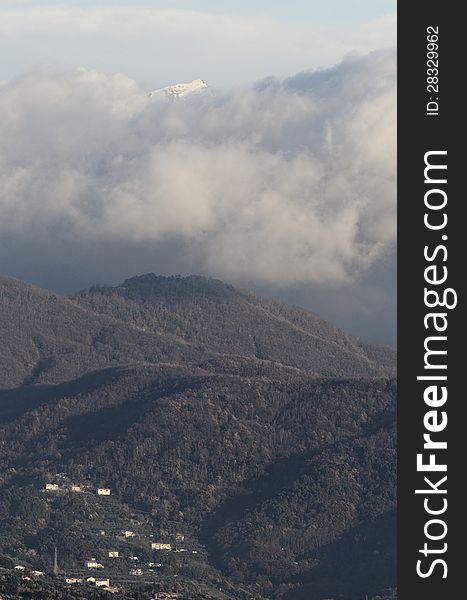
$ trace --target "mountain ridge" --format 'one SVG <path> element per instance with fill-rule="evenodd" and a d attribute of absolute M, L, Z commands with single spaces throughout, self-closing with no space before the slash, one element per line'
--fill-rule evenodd
<path fill-rule="evenodd" d="M 2 353 L 5 368 L 0 378 L 0 386 L 17 385 L 26 381 L 52 383 L 98 368 L 137 363 L 180 362 L 195 362 L 226 355 L 269 361 L 324 376 L 393 376 L 395 372 L 395 352 L 353 338 L 310 312 L 258 297 L 217 280 L 200 277 L 163 277 L 152 274 L 128 279 L 119 286 L 94 287 L 68 298 L 4 276 L 0 280 L 0 328 L 3 338 Z"/>
<path fill-rule="evenodd" d="M 104 314 L 115 313 L 105 300 L 111 298 L 110 304 L 117 301 L 130 304 L 143 303 L 143 308 L 139 317 L 146 328 L 162 324 L 154 318 L 154 307 L 164 312 L 164 319 L 174 318 L 174 305 L 182 311 L 188 311 L 195 322 L 182 321 L 179 317 L 175 326 L 186 340 L 190 338 L 188 330 L 191 326 L 198 327 L 196 320 L 201 312 L 211 311 L 218 321 L 236 319 L 237 330 L 231 332 L 231 338 L 235 337 L 243 341 L 243 350 L 249 355 L 254 354 L 259 341 L 265 343 L 261 334 L 266 328 L 276 332 L 286 327 L 287 333 L 299 338 L 302 343 L 304 338 L 313 338 L 320 346 L 327 345 L 330 350 L 337 349 L 342 356 L 351 355 L 358 361 L 366 363 L 370 372 L 375 362 L 379 363 L 373 374 L 379 376 L 386 374 L 393 377 L 395 370 L 395 352 L 388 347 L 368 343 L 344 332 L 310 311 L 258 296 L 246 290 L 240 289 L 216 279 L 194 276 L 183 277 L 177 276 L 166 277 L 148 274 L 128 279 L 120 285 L 111 287 L 93 288 L 88 292 L 84 291 L 74 296 L 74 300 Z M 221 334 L 203 331 L 211 346 L 215 342 L 228 353 L 233 349 L 220 342 Z M 278 358 L 280 354 L 268 347 L 261 347 L 258 358 Z M 308 363 L 294 364 L 278 359 L 279 362 L 313 370 Z M 355 375 L 366 375 L 365 369 L 361 364 Z M 242 319 L 236 317 L 236 310 L 241 310 Z M 387 372 L 380 368 L 387 360 Z M 306 353 L 308 340 L 300 351 Z M 259 323 L 249 323 L 249 316 Z M 192 303 L 197 303 L 195 312 L 192 308 Z M 243 325 L 248 322 L 248 331 Z"/>

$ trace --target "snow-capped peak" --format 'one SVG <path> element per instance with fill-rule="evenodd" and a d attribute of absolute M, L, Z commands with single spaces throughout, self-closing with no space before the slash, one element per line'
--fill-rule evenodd
<path fill-rule="evenodd" d="M 196 79 L 188 83 L 181 83 L 169 86 L 163 88 L 157 89 L 149 93 L 150 98 L 164 96 L 171 98 L 175 98 L 182 97 L 195 93 L 201 92 L 208 87 L 205 81 L 201 79 Z"/>

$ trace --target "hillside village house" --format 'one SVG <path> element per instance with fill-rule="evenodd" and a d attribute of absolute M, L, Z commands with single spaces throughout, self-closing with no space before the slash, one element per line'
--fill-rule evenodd
<path fill-rule="evenodd" d="M 69 577 L 65 579 L 65 582 L 68 584 L 77 584 L 82 583 L 83 580 L 80 578 L 73 577 Z"/>
<path fill-rule="evenodd" d="M 96 586 L 99 587 L 109 587 L 110 585 L 110 579 L 108 578 L 96 578 L 95 583 Z"/>
<path fill-rule="evenodd" d="M 33 570 L 32 572 L 31 570 L 31 576 L 34 577 L 41 577 L 45 575 L 45 572 L 37 570 Z"/>
<path fill-rule="evenodd" d="M 71 491 L 74 492 L 80 492 L 82 491 L 82 487 L 81 486 L 76 484 L 72 484 L 71 487 Z"/>
<path fill-rule="evenodd" d="M 156 543 L 151 543 L 151 549 L 153 550 L 166 551 L 170 551 L 172 548 L 171 544 L 167 543 L 163 543 L 155 542 Z"/>
<path fill-rule="evenodd" d="M 97 494 L 101 496 L 110 496 L 111 494 L 111 490 L 108 488 L 98 488 L 97 490 Z"/>
<path fill-rule="evenodd" d="M 130 530 L 125 530 L 127 531 L 123 531 L 122 533 L 125 538 L 130 538 L 135 537 L 135 533 L 134 532 Z"/>
<path fill-rule="evenodd" d="M 108 557 L 111 558 L 118 558 L 119 556 L 119 552 L 117 551 L 109 551 L 108 553 Z"/>
<path fill-rule="evenodd" d="M 103 569 L 104 567 L 103 565 L 94 558 L 90 559 L 92 560 L 86 560 L 84 564 L 85 568 L 92 569 Z"/>
<path fill-rule="evenodd" d="M 46 483 L 45 486 L 45 490 L 48 491 L 58 491 L 59 489 L 59 485 L 55 483 Z"/>

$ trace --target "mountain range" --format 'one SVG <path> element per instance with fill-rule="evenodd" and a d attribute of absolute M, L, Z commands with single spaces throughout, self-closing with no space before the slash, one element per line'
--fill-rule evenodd
<path fill-rule="evenodd" d="M 126 597 L 151 598 L 168 587 L 183 598 L 318 600 L 351 600 L 392 597 L 394 584 L 395 526 L 395 351 L 350 336 L 309 311 L 275 302 L 211 278 L 146 275 L 131 278 L 117 286 L 99 286 L 65 297 L 7 277 L 0 277 L 0 362 L 0 556 L 50 573 L 54 548 L 59 548 L 61 577 L 81 574 L 83 561 L 95 556 Z M 153 542 L 170 543 L 171 551 L 152 551 Z M 137 556 L 142 574 L 129 576 L 134 567 L 129 556 Z M 102 498 L 95 492 L 99 487 L 111 490 L 110 498 Z M 119 561 L 109 561 L 109 551 L 119 551 Z M 58 487 L 53 493 L 43 490 L 46 484 Z M 26 584 L 17 581 L 16 598 Z"/>

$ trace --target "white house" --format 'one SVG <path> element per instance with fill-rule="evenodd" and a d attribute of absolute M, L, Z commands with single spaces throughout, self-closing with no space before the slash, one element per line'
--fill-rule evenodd
<path fill-rule="evenodd" d="M 94 558 L 90 559 L 92 560 L 86 560 L 84 564 L 85 568 L 92 569 L 103 569 L 104 567 L 103 565 Z"/>
<path fill-rule="evenodd" d="M 114 550 L 108 552 L 108 557 L 111 558 L 118 558 L 119 556 L 119 552 Z"/>
<path fill-rule="evenodd" d="M 171 544 L 167 543 L 163 543 L 155 542 L 151 543 L 151 550 L 167 551 L 171 551 L 172 547 Z"/>
<path fill-rule="evenodd" d="M 59 485 L 55 483 L 46 483 L 45 486 L 45 490 L 48 491 L 58 491 L 59 489 Z"/>
<path fill-rule="evenodd" d="M 133 531 L 129 530 L 126 530 L 122 532 L 122 533 L 125 538 L 130 538 L 135 537 L 135 533 Z"/>
<path fill-rule="evenodd" d="M 101 587 L 109 587 L 110 585 L 110 579 L 108 578 L 96 578 L 95 583 L 96 586 Z"/>
<path fill-rule="evenodd" d="M 97 494 L 101 496 L 110 496 L 111 494 L 111 489 L 107 488 L 98 488 L 97 490 Z"/>

